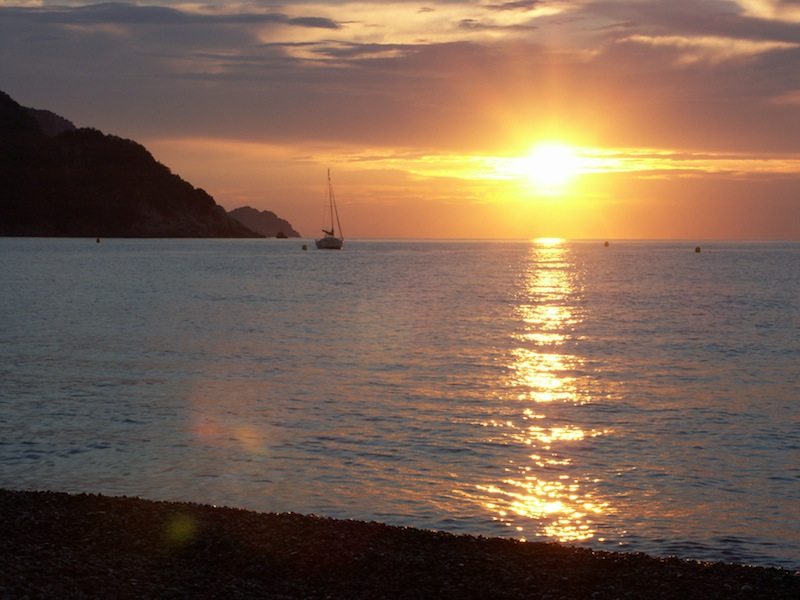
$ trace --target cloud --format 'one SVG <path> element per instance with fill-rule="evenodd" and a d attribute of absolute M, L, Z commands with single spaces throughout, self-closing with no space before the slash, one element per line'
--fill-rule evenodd
<path fill-rule="evenodd" d="M 709 0 L 702 2 L 687 0 L 672 0 L 668 2 L 610 2 L 602 1 L 588 3 L 583 9 L 585 13 L 610 22 L 625 23 L 639 34 L 647 36 L 670 36 L 729 39 L 797 43 L 800 38 L 800 22 L 763 17 L 745 10 L 735 2 L 727 0 Z"/>
<path fill-rule="evenodd" d="M 543 4 L 543 0 L 521 0 L 517 1 L 511 1 L 498 4 L 492 4 L 487 6 L 492 10 L 504 11 L 511 10 L 533 10 L 539 7 Z"/>
<path fill-rule="evenodd" d="M 800 2 L 797 0 L 737 0 L 744 13 L 757 17 L 772 20 L 776 20 L 796 23 L 800 21 Z"/>
<path fill-rule="evenodd" d="M 202 25 L 265 25 L 274 24 L 323 29 L 338 29 L 341 25 L 330 19 L 316 16 L 292 17 L 282 13 L 270 12 L 247 12 L 235 13 L 201 12 L 154 5 L 143 6 L 124 3 L 105 3 L 71 7 L 66 6 L 46 7 L 12 7 L 0 8 L 3 18 L 62 25 L 127 25 L 131 26 L 152 25 L 163 27 Z"/>
<path fill-rule="evenodd" d="M 793 43 L 780 41 L 740 39 L 710 36 L 706 37 L 666 36 L 651 36 L 634 34 L 621 40 L 623 42 L 673 48 L 678 53 L 677 61 L 680 65 L 703 61 L 714 63 L 751 57 L 761 54 L 780 50 L 795 49 L 800 47 L 800 42 Z"/>
<path fill-rule="evenodd" d="M 790 116 L 800 81 L 797 25 L 754 17 L 731 1 L 609 2 L 587 0 L 570 2 L 450 2 L 358 4 L 347 2 L 299 2 L 282 5 L 220 3 L 199 8 L 163 2 L 148 6 L 117 4 L 0 9 L 0 79 L 13 95 L 20 91 L 75 120 L 121 134 L 226 136 L 253 139 L 337 141 L 349 144 L 415 146 L 452 151 L 520 147 L 539 135 L 559 135 L 612 145 L 701 150 L 720 148 L 785 151 L 800 146 L 800 126 Z"/>
<path fill-rule="evenodd" d="M 476 19 L 464 19 L 459 22 L 459 29 L 476 32 L 481 31 L 513 31 L 517 32 L 537 29 L 538 25 L 528 24 L 518 24 L 502 25 L 494 23 L 481 21 Z"/>
<path fill-rule="evenodd" d="M 415 52 L 417 46 L 408 44 L 390 44 L 368 43 L 361 44 L 355 43 L 324 41 L 319 43 L 285 44 L 285 48 L 301 48 L 305 49 L 304 56 L 316 59 L 335 59 L 340 65 L 347 63 L 353 66 L 358 62 L 368 60 L 373 61 L 379 59 L 392 59 Z"/>

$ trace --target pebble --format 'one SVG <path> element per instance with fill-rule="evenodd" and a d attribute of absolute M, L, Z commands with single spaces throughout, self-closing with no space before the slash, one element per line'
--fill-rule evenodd
<path fill-rule="evenodd" d="M 158 597 L 189 598 L 198 597 L 241 598 L 268 597 L 292 600 L 303 598 L 455 598 L 462 600 L 490 598 L 560 600 L 590 599 L 717 600 L 739 597 L 755 600 L 797 600 L 800 596 L 800 577 L 790 571 L 732 565 L 658 559 L 639 554 L 601 552 L 550 543 L 516 541 L 448 534 L 355 521 L 345 521 L 292 514 L 267 514 L 184 503 L 153 502 L 132 498 L 114 498 L 98 495 L 0 490 L 0 597 Z M 164 543 L 163 528 L 177 514 L 186 515 L 198 524 L 196 537 L 181 547 Z"/>

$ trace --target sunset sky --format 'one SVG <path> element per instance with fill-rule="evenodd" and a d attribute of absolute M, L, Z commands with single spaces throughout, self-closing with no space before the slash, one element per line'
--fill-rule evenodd
<path fill-rule="evenodd" d="M 345 237 L 527 238 L 545 236 L 573 238 L 800 239 L 800 0 L 693 0 L 631 1 L 587 0 L 476 1 L 421 0 L 366 3 L 328 0 L 288 2 L 188 2 L 157 0 L 134 3 L 0 1 L 0 88 L 23 105 L 50 109 L 76 123 L 141 142 L 163 163 L 229 209 L 244 205 L 275 211 L 308 238 L 319 234 L 326 197 L 326 168 L 332 171 Z"/>

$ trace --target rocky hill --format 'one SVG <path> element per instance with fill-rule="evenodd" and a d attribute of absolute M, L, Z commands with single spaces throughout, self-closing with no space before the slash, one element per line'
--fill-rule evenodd
<path fill-rule="evenodd" d="M 67 120 L 51 112 L 23 107 L 6 94 L 0 91 L 0 235 L 35 236 L 170 237 L 263 237 L 228 215 L 208 193 L 191 185 L 160 163 L 140 144 L 92 129 L 76 128 Z"/>
<path fill-rule="evenodd" d="M 279 217 L 274 213 L 266 210 L 260 211 L 249 206 L 245 206 L 229 211 L 228 214 L 250 229 L 267 237 L 300 237 L 300 235 L 291 225 L 288 221 Z"/>

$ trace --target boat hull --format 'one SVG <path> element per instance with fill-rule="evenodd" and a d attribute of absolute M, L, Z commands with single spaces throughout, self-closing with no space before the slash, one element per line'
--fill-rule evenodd
<path fill-rule="evenodd" d="M 342 248 L 343 244 L 343 240 L 332 236 L 326 236 L 326 237 L 316 240 L 316 247 L 319 249 L 333 249 L 338 250 Z"/>

